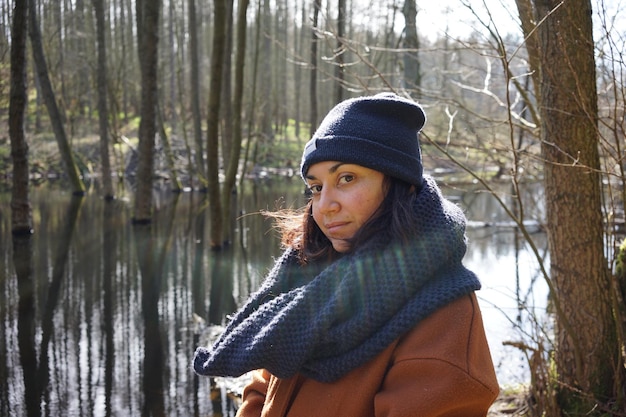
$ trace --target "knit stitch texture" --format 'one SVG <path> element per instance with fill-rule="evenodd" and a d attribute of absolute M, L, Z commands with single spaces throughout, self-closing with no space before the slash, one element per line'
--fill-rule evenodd
<path fill-rule="evenodd" d="M 193 362 L 194 371 L 201 375 L 220 376 L 239 376 L 251 370 L 264 368 L 279 378 L 287 378 L 299 373 L 322 382 L 331 382 L 371 359 L 437 309 L 464 295 L 479 289 L 480 284 L 476 276 L 461 264 L 466 250 L 465 217 L 458 207 L 444 198 L 432 177 L 424 175 L 424 184 L 415 202 L 415 214 L 419 219 L 419 231 L 407 245 L 395 242 L 383 235 L 373 238 L 353 252 L 324 267 L 317 265 L 300 266 L 293 250 L 287 249 L 277 261 L 261 287 L 233 318 L 217 342 L 210 347 L 198 347 Z"/>
<path fill-rule="evenodd" d="M 386 92 L 374 95 L 349 99 L 338 104 L 329 112 L 305 147 L 301 162 L 301 176 L 305 179 L 310 166 L 320 161 L 340 161 L 364 166 L 402 180 L 421 188 L 423 177 L 422 159 L 418 133 L 425 124 L 425 112 L 416 102 L 391 93 Z"/>

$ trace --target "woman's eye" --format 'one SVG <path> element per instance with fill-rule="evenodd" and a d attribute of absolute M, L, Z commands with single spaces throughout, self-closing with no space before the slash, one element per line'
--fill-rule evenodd
<path fill-rule="evenodd" d="M 354 180 L 354 176 L 350 174 L 348 174 L 341 176 L 340 181 L 340 182 L 347 183 L 348 183 Z"/>
<path fill-rule="evenodd" d="M 311 193 L 312 194 L 319 194 L 321 191 L 321 186 L 319 185 L 311 185 L 310 187 L 309 185 L 309 190 Z"/>

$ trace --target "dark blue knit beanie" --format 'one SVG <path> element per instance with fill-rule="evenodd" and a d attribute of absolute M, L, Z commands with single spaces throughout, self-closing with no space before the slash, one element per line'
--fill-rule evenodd
<path fill-rule="evenodd" d="M 328 160 L 357 164 L 383 173 L 421 187 L 423 170 L 418 134 L 425 122 L 425 113 L 419 105 L 412 101 L 391 93 L 381 93 L 373 96 L 349 99 L 338 104 L 329 112 L 305 147 L 301 163 L 301 175 L 306 181 L 306 174 L 312 164 Z"/>

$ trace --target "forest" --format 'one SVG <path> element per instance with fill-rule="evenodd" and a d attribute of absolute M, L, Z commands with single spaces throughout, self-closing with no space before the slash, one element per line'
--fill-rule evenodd
<path fill-rule="evenodd" d="M 429 120 L 421 135 L 425 169 L 479 184 L 499 200 L 532 248 L 533 236 L 525 227 L 530 219 L 539 222 L 549 238 L 549 261 L 534 248 L 549 290 L 554 329 L 533 345 L 519 344 L 532 369 L 528 393 L 529 415 L 626 415 L 626 275 L 620 250 L 624 238 L 625 54 L 626 19 L 617 2 L 601 0 L 528 0 L 481 2 L 451 0 L 438 11 L 415 0 L 263 0 L 165 1 L 137 0 L 0 0 L 0 178 L 11 195 L 11 231 L 15 237 L 36 233 L 29 209 L 29 189 L 34 182 L 61 178 L 77 197 L 92 189 L 108 201 L 130 193 L 133 206 L 133 224 L 150 225 L 154 209 L 153 190 L 158 184 L 174 192 L 197 190 L 208 193 L 211 215 L 211 249 L 217 251 L 229 241 L 230 200 L 244 178 L 270 174 L 296 175 L 302 147 L 328 109 L 345 98 L 390 91 L 412 98 L 424 106 Z M 545 214 L 532 219 L 522 201 L 535 180 L 544 183 Z M 512 205 L 490 185 L 503 181 L 511 184 Z"/>

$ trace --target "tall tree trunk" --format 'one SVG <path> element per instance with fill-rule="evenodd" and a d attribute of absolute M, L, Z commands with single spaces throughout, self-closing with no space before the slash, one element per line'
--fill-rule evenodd
<path fill-rule="evenodd" d="M 152 219 L 152 196 L 156 126 L 157 80 L 158 58 L 158 27 L 160 8 L 160 0 L 137 0 L 136 7 L 137 32 L 139 49 L 139 59 L 141 71 L 141 118 L 139 128 L 139 134 L 137 180 L 133 220 L 134 223 L 150 223 Z"/>
<path fill-rule="evenodd" d="M 62 23 L 62 16 L 66 14 L 62 9 L 62 1 L 57 1 L 49 4 L 52 11 L 54 24 L 55 28 L 53 32 L 56 39 L 57 49 L 56 59 L 50 62 L 56 62 L 57 71 L 52 71 L 55 78 L 56 91 L 59 98 L 58 104 L 62 120 L 68 127 L 71 137 L 74 137 L 73 122 L 74 124 L 73 116 L 67 107 L 68 99 L 66 88 L 65 75 L 66 68 L 65 57 L 65 44 L 64 40 L 67 39 L 67 26 Z M 42 18 L 43 27 L 47 26 Z M 53 51 L 51 47 L 48 51 Z M 70 116 L 68 119 L 68 112 Z"/>
<path fill-rule="evenodd" d="M 199 156 L 193 151 L 193 147 L 190 142 L 187 125 L 188 117 L 185 115 L 188 102 L 186 95 L 188 91 L 185 87 L 185 69 L 186 55 L 185 57 L 186 48 L 182 46 L 177 49 L 176 57 L 178 69 L 176 73 L 178 86 L 177 90 L 178 98 L 178 105 L 181 110 L 182 117 L 180 117 L 180 133 L 184 142 L 189 185 L 194 188 L 196 183 L 194 178 L 196 170 L 201 169 L 193 161 Z M 182 27 L 176 31 L 177 44 L 182 45 L 186 44 L 183 40 L 187 33 L 184 29 L 184 25 L 181 23 Z M 201 132 L 198 128 L 200 136 L 200 145 L 201 143 Z M 186 15 L 184 9 L 182 15 Z M 200 117 L 198 114 L 198 121 L 200 121 Z M 185 5 L 180 5 L 183 9 Z M 201 154 L 199 159 L 203 159 Z"/>
<path fill-rule="evenodd" d="M 197 174 L 202 184 L 202 188 L 206 188 L 207 182 L 206 168 L 204 161 L 204 148 L 202 138 L 202 131 L 201 122 L 202 118 L 200 108 L 200 90 L 199 73 L 198 40 L 198 32 L 196 18 L 196 11 L 195 0 L 188 0 L 189 26 L 189 44 L 190 67 L 190 96 L 192 115 L 192 121 L 195 147 L 196 163 Z"/>
<path fill-rule="evenodd" d="M 233 14 L 234 0 L 227 0 L 225 43 L 224 61 L 221 87 L 222 86 L 220 110 L 220 118 L 221 156 L 223 165 L 226 169 L 231 153 L 232 131 L 232 77 L 231 77 L 233 45 Z M 224 239 L 228 242 L 228 229 L 225 229 Z"/>
<path fill-rule="evenodd" d="M 246 170 L 249 162 L 250 150 L 253 141 L 255 144 L 259 141 L 253 140 L 254 136 L 253 134 L 255 123 L 256 115 L 255 111 L 257 107 L 256 103 L 258 72 L 260 49 L 261 27 L 260 23 L 261 15 L 261 4 L 262 0 L 257 0 L 257 13 L 255 18 L 256 26 L 255 35 L 253 38 L 255 41 L 253 57 L 252 78 L 252 84 L 250 87 L 251 92 L 250 103 L 248 114 L 247 135 L 246 146 L 244 154 L 242 174 L 240 180 L 240 187 L 243 187 L 243 181 L 246 174 Z M 252 162 L 255 163 L 254 152 Z"/>
<path fill-rule="evenodd" d="M 169 121 L 172 127 L 172 131 L 176 132 L 178 127 L 177 124 L 178 124 L 176 108 L 177 94 L 176 89 L 176 59 L 175 28 L 175 21 L 177 17 L 175 4 L 178 3 L 174 0 L 169 0 L 169 13 L 170 15 L 168 23 L 168 30 L 169 74 Z"/>
<path fill-rule="evenodd" d="M 91 104 L 90 95 L 91 91 L 89 79 L 89 62 L 84 59 L 80 59 L 77 71 L 75 83 L 75 90 L 79 96 L 76 101 L 77 109 L 81 117 L 85 115 L 85 110 L 88 110 L 87 114 L 90 120 L 93 113 L 91 110 Z M 89 55 L 86 47 L 88 38 L 84 35 L 87 31 L 85 23 L 85 9 L 83 0 L 77 0 L 75 4 L 75 23 L 72 35 L 74 39 L 74 43 L 76 50 L 75 54 L 80 57 Z"/>
<path fill-rule="evenodd" d="M 36 71 L 37 77 L 41 87 L 42 96 L 48 111 L 49 116 L 62 159 L 64 162 L 67 174 L 72 188 L 73 194 L 79 196 L 85 194 L 85 187 L 82 180 L 66 135 L 65 129 L 63 125 L 61 113 L 57 104 L 54 92 L 48 75 L 48 71 L 41 39 L 41 35 L 37 21 L 35 0 L 28 0 L 29 10 L 29 34 Z"/>
<path fill-rule="evenodd" d="M 345 35 L 345 28 L 346 0 L 338 0 L 337 13 L 337 42 L 335 54 L 336 59 L 335 76 L 335 102 L 338 103 L 344 100 L 344 90 L 343 86 L 345 73 L 344 68 L 344 57 L 345 49 L 343 45 L 343 39 Z"/>
<path fill-rule="evenodd" d="M 221 88 L 224 61 L 226 28 L 227 0 L 215 0 L 213 31 L 213 41 L 210 74 L 210 85 L 207 126 L 207 150 L 208 182 L 210 205 L 210 219 L 211 224 L 210 245 L 213 250 L 221 250 L 223 243 L 222 206 L 220 193 L 219 172 L 219 119 Z"/>
<path fill-rule="evenodd" d="M 247 27 L 247 19 L 246 19 L 249 0 L 240 0 L 238 3 L 236 28 L 236 43 L 235 66 L 234 92 L 232 106 L 232 121 L 226 121 L 232 123 L 232 143 L 230 155 L 230 159 L 226 162 L 226 168 L 224 184 L 222 194 L 222 198 L 224 202 L 224 223 L 227 227 L 230 223 L 230 214 L 231 196 L 236 190 L 236 178 L 240 161 L 241 148 L 242 142 L 242 107 L 244 87 L 244 72 L 245 62 Z"/>
<path fill-rule="evenodd" d="M 590 415 L 594 409 L 604 412 L 603 407 L 618 398 L 624 391 L 624 366 L 616 333 L 618 324 L 612 308 L 610 274 L 604 254 L 604 232 L 602 214 L 602 194 L 600 172 L 597 99 L 591 4 L 589 0 L 562 2 L 555 0 L 535 0 L 537 23 L 546 18 L 538 27 L 539 53 L 539 73 L 541 124 L 542 152 L 544 159 L 547 221 L 551 268 L 551 277 L 557 310 L 555 362 L 559 405 L 563 415 Z"/>
<path fill-rule="evenodd" d="M 419 42 L 416 23 L 417 11 L 415 0 L 405 0 L 403 9 L 403 13 L 405 20 L 405 26 L 403 44 L 405 50 L 403 58 L 404 64 L 404 72 L 403 87 L 407 89 L 416 90 L 419 97 L 421 82 L 419 58 L 418 54 Z"/>
<path fill-rule="evenodd" d="M 99 130 L 100 136 L 100 147 L 101 169 L 103 193 L 105 200 L 112 200 L 115 196 L 112 183 L 112 179 L 109 150 L 108 114 L 107 97 L 108 87 L 107 82 L 105 28 L 104 0 L 93 0 L 93 4 L 96 20 L 97 44 L 97 79 L 98 101 Z"/>
<path fill-rule="evenodd" d="M 13 180 L 11 200 L 11 226 L 13 234 L 31 234 L 33 226 L 29 195 L 29 181 L 28 146 L 25 136 L 24 128 L 27 97 L 27 77 L 26 72 L 27 66 L 26 51 L 28 19 L 28 9 L 25 1 L 16 1 L 14 9 L 11 36 L 11 75 L 9 113 L 9 134 L 11 142 L 11 153 L 13 165 Z"/>
<path fill-rule="evenodd" d="M 262 140 L 272 141 L 274 136 L 273 124 L 272 77 L 273 68 L 271 36 L 272 28 L 272 14 L 270 6 L 270 0 L 263 0 L 263 11 L 261 20 L 262 32 L 260 41 L 262 49 L 260 57 L 261 61 L 260 83 L 259 88 L 260 89 L 259 106 L 261 110 L 260 121 L 260 128 L 263 135 Z"/>
<path fill-rule="evenodd" d="M 128 27 L 127 31 L 132 32 L 130 28 L 132 25 L 127 23 L 131 18 L 126 16 L 127 5 L 126 0 L 120 0 L 120 24 L 123 29 L 119 31 L 121 38 L 121 59 L 126 62 L 128 54 L 128 50 L 127 43 L 129 39 L 133 39 L 129 36 L 126 36 L 127 32 L 124 28 Z M 128 121 L 129 113 L 129 102 L 128 73 L 126 65 L 121 65 L 120 72 L 122 87 L 122 104 L 123 120 L 125 124 Z M 129 12 L 131 9 L 129 6 L 128 8 Z"/>
<path fill-rule="evenodd" d="M 295 103 L 294 109 L 295 115 L 294 114 L 295 133 L 299 146 L 301 145 L 301 113 L 302 115 L 301 106 L 302 74 L 302 65 L 294 65 L 294 90 L 293 99 Z M 304 56 L 303 48 L 304 40 L 303 32 L 302 28 L 306 27 L 306 9 L 305 2 L 302 2 L 300 6 L 301 24 L 299 29 L 297 25 L 293 25 L 294 51 L 293 56 Z"/>
<path fill-rule="evenodd" d="M 288 141 L 286 130 L 289 124 L 288 103 L 288 91 L 292 89 L 289 84 L 291 80 L 287 77 L 289 59 L 288 54 L 288 50 L 290 41 L 288 35 L 288 28 L 291 20 L 289 16 L 289 8 L 286 0 L 276 0 L 275 5 L 275 25 L 273 29 L 272 39 L 280 45 L 285 45 L 279 48 L 272 48 L 272 55 L 274 56 L 272 69 L 272 86 L 281 86 L 278 88 L 272 88 L 272 100 L 274 132 L 279 132 L 284 144 Z"/>
<path fill-rule="evenodd" d="M 318 121 L 317 90 L 317 61 L 318 49 L 317 36 L 316 32 L 317 30 L 319 13 L 321 8 L 321 0 L 314 0 L 312 29 L 311 34 L 310 57 L 310 63 L 311 67 L 309 88 L 310 102 L 310 115 L 309 119 L 310 123 L 310 135 L 312 136 L 317 128 Z"/>

